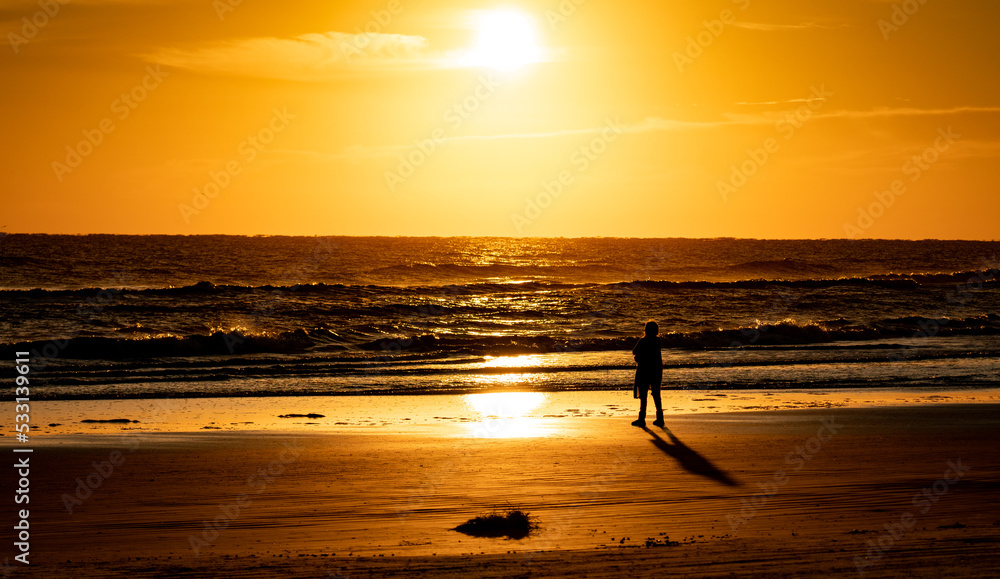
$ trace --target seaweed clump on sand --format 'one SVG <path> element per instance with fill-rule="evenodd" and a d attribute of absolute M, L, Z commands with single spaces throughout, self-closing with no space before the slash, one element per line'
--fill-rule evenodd
<path fill-rule="evenodd" d="M 526 537 L 534 530 L 538 528 L 537 522 L 529 513 L 515 508 L 509 508 L 505 510 L 495 510 L 490 514 L 474 518 L 452 529 L 471 536 L 496 538 L 503 537 L 511 539 L 521 539 Z"/>

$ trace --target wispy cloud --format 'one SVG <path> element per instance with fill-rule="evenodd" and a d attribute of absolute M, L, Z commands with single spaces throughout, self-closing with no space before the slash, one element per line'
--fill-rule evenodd
<path fill-rule="evenodd" d="M 769 106 L 813 102 L 816 98 L 808 98 L 804 99 L 791 99 L 779 101 L 744 102 L 738 102 L 733 104 L 744 106 Z"/>
<path fill-rule="evenodd" d="M 363 73 L 442 68 L 450 66 L 453 59 L 447 53 L 435 53 L 430 50 L 426 38 L 419 36 L 373 33 L 352 34 L 337 32 L 303 34 L 293 38 L 254 38 L 218 43 L 190 49 L 164 48 L 142 56 L 151 62 L 171 67 L 207 74 L 257 77 L 310 82 L 334 80 L 340 77 Z"/>
<path fill-rule="evenodd" d="M 1000 107 L 985 107 L 961 106 L 948 108 L 922 109 L 909 107 L 895 108 L 877 108 L 869 110 L 842 110 L 816 116 L 823 117 L 854 118 L 871 118 L 897 116 L 944 116 L 971 113 L 1000 113 Z"/>
<path fill-rule="evenodd" d="M 670 119 L 659 117 L 649 117 L 632 124 L 620 124 L 626 133 L 664 132 L 709 129 L 722 126 L 753 125 L 773 125 L 776 119 L 770 116 L 758 115 L 724 115 L 724 119 L 707 121 Z M 867 111 L 858 111 L 844 110 L 827 113 L 816 113 L 813 118 L 872 118 L 896 116 L 942 116 L 969 113 L 1000 113 L 1000 107 L 966 107 L 941 109 L 917 109 L 913 108 L 875 109 Z M 506 139 L 538 139 L 593 134 L 599 134 L 607 130 L 608 125 L 578 128 L 553 131 L 524 133 L 514 133 L 485 136 L 460 136 L 447 138 L 446 141 L 482 141 Z M 412 148 L 412 144 L 400 148 L 392 147 L 383 149 L 399 150 Z M 783 102 L 808 102 L 803 99 Z M 355 152 L 359 152 L 361 148 L 355 148 Z"/>
<path fill-rule="evenodd" d="M 758 31 L 767 31 L 765 32 L 778 31 L 809 30 L 816 29 L 833 29 L 846 27 L 846 24 L 829 25 L 812 22 L 803 22 L 795 24 L 784 24 L 756 22 L 738 21 L 732 24 L 735 27 Z"/>
<path fill-rule="evenodd" d="M 891 108 L 883 107 L 866 110 L 839 110 L 812 114 L 811 119 L 872 119 L 898 117 L 927 117 L 982 113 L 987 114 L 1000 112 L 1000 107 L 983 107 L 961 106 L 949 108 L 923 109 L 908 107 Z M 731 113 L 723 115 L 725 120 L 705 123 L 705 126 L 716 125 L 744 125 L 771 124 L 785 116 L 782 111 L 777 110 L 755 114 Z M 799 101 L 776 101 L 776 104 L 799 102 L 810 102 L 807 100 Z M 771 104 L 769 103 L 744 103 L 748 104 Z"/>
<path fill-rule="evenodd" d="M 712 121 L 694 121 L 649 117 L 632 124 L 612 123 L 628 134 L 709 130 L 729 126 L 773 125 L 777 119 L 761 115 L 730 115 L 723 119 Z M 331 152 L 296 150 L 276 150 L 269 153 L 288 161 L 316 162 L 345 161 L 355 163 L 379 159 L 392 158 L 405 154 L 413 149 L 413 144 L 396 145 L 355 145 Z M 470 135 L 447 137 L 440 142 L 450 144 L 456 144 L 510 140 L 532 140 L 599 135 L 608 130 L 609 124 L 600 126 L 573 128 L 551 131 L 499 134 L 495 135 Z M 878 109 L 867 111 L 851 111 L 845 110 L 822 114 L 817 113 L 813 118 L 872 118 L 894 116 L 941 116 L 968 113 L 1000 113 L 1000 107 L 957 107 L 946 109 Z M 988 142 L 979 147 L 976 154 L 983 156 L 996 155 L 1000 142 Z"/>

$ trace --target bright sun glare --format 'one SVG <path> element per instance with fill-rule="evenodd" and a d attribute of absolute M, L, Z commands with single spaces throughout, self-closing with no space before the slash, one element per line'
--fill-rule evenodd
<path fill-rule="evenodd" d="M 537 392 L 502 392 L 500 393 L 488 393 L 472 394 L 465 397 L 466 404 L 480 414 L 480 420 L 467 425 L 471 434 L 480 438 L 518 438 L 546 436 L 547 430 L 536 418 L 526 416 L 546 402 L 546 394 Z"/>
<path fill-rule="evenodd" d="M 531 18 L 523 13 L 511 10 L 497 10 L 483 13 L 478 19 L 476 25 L 477 37 L 475 46 L 468 56 L 468 63 L 475 66 L 485 66 L 505 70 L 514 70 L 540 60 L 541 50 L 538 44 L 534 24 Z"/>
<path fill-rule="evenodd" d="M 545 394 L 534 392 L 509 392 L 505 393 L 487 393 L 467 395 L 466 399 L 467 403 L 484 416 L 493 416 L 505 418 L 518 418 L 530 412 L 542 404 L 545 400 Z"/>

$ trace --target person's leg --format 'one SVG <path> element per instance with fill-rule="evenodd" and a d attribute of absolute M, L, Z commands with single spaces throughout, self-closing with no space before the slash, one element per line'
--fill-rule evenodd
<path fill-rule="evenodd" d="M 647 408 L 647 396 L 649 385 L 645 383 L 641 383 L 639 386 L 640 410 L 638 419 L 631 424 L 635 426 L 645 426 L 645 419 Z"/>
<path fill-rule="evenodd" d="M 662 427 L 664 424 L 664 419 L 661 399 L 660 384 L 655 383 L 651 385 L 652 396 L 656 410 L 656 420 L 654 421 L 654 425 Z"/>

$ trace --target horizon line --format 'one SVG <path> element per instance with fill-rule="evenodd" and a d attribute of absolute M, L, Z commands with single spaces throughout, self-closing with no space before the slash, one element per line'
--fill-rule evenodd
<path fill-rule="evenodd" d="M 798 238 L 794 237 L 780 238 L 718 236 L 708 237 L 607 236 L 603 235 L 581 236 L 515 236 L 493 235 L 383 235 L 329 234 L 279 234 L 257 233 L 250 234 L 228 233 L 61 233 L 35 232 L 0 232 L 0 239 L 9 235 L 65 236 L 70 237 L 97 236 L 162 237 L 298 237 L 306 238 L 327 237 L 354 238 L 375 238 L 398 239 L 402 238 L 423 239 L 444 239 L 448 238 L 528 240 L 535 239 L 639 239 L 662 240 L 730 240 L 755 241 L 932 241 L 997 243 L 1000 239 L 938 238 L 887 238 L 875 237 L 853 238 Z"/>

